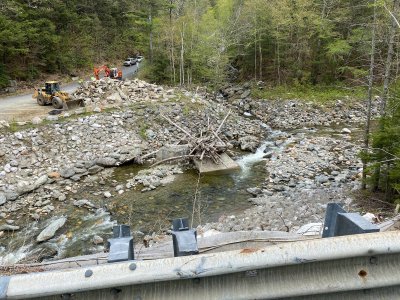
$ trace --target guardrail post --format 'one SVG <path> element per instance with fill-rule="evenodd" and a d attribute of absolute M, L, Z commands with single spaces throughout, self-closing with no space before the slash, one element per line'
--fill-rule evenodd
<path fill-rule="evenodd" d="M 199 253 L 197 243 L 197 233 L 195 229 L 189 229 L 189 223 L 187 218 L 180 218 L 172 220 L 173 229 L 172 233 L 173 241 L 174 253 L 174 257 L 183 256 L 194 255 Z"/>
<path fill-rule="evenodd" d="M 371 223 L 367 220 L 357 213 L 348 213 L 343 209 L 341 204 L 335 203 L 328 203 L 326 212 L 322 238 L 347 235 L 368 233 L 375 232 L 379 232 L 379 227 Z"/>
<path fill-rule="evenodd" d="M 113 238 L 109 239 L 108 242 L 109 253 L 108 258 L 108 263 L 117 262 L 123 261 L 134 260 L 134 247 L 133 238 L 130 232 L 130 227 L 127 225 L 119 225 L 113 227 Z"/>

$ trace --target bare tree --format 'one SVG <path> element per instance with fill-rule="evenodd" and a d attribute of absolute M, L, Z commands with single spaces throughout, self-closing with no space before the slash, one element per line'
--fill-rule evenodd
<path fill-rule="evenodd" d="M 374 62 L 375 51 L 376 21 L 376 0 L 374 0 L 373 3 L 374 6 L 373 11 L 372 32 L 371 43 L 370 68 L 369 70 L 368 87 L 368 101 L 367 116 L 365 132 L 365 138 L 364 143 L 365 151 L 368 151 L 369 147 L 370 124 L 371 120 L 371 115 L 372 93 L 373 82 Z M 363 159 L 363 164 L 362 185 L 362 189 L 366 189 L 366 163 Z"/>

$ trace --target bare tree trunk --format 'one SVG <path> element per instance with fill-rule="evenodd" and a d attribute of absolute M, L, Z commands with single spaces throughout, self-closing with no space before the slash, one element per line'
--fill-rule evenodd
<path fill-rule="evenodd" d="M 152 16 L 150 13 L 149 15 L 150 30 L 149 37 L 149 46 L 150 54 L 149 52 L 150 59 L 150 63 L 152 63 L 153 59 L 153 31 L 152 26 L 153 28 L 152 23 Z"/>
<path fill-rule="evenodd" d="M 254 36 L 254 79 L 257 80 L 257 31 L 256 29 Z"/>
<path fill-rule="evenodd" d="M 281 83 L 280 70 L 280 52 L 279 35 L 279 29 L 277 26 L 277 69 L 278 81 L 278 85 L 282 84 Z"/>
<path fill-rule="evenodd" d="M 262 50 L 261 39 L 261 35 L 259 32 L 259 79 L 262 80 L 263 72 L 262 67 L 263 69 L 263 61 Z"/>
<path fill-rule="evenodd" d="M 172 35 L 171 43 L 172 41 L 171 50 L 172 63 L 173 75 L 173 81 L 175 84 L 176 80 L 176 73 L 175 62 L 174 45 L 174 39 Z"/>
<path fill-rule="evenodd" d="M 374 63 L 375 47 L 376 24 L 376 10 L 375 3 L 376 5 L 376 0 L 373 1 L 374 6 L 373 17 L 372 32 L 371 45 L 370 66 L 368 84 L 368 98 L 367 117 L 365 131 L 364 147 L 366 152 L 368 152 L 369 146 L 370 125 L 371 117 L 372 92 L 373 82 Z M 367 177 L 366 168 L 367 165 L 364 159 L 363 161 L 362 186 L 362 189 L 366 189 L 366 175 Z"/>
<path fill-rule="evenodd" d="M 392 20 L 390 29 L 389 34 L 389 38 L 387 56 L 385 67 L 384 80 L 383 86 L 382 97 L 381 117 L 384 117 L 386 114 L 386 109 L 389 91 L 390 76 L 393 57 L 394 49 L 393 51 L 394 45 L 395 32 L 397 25 L 397 21 L 395 17 L 397 14 L 399 6 L 399 0 L 393 0 L 393 7 Z M 374 172 L 374 177 L 375 177 L 373 189 L 375 191 L 379 190 L 379 185 L 381 174 L 381 166 L 379 162 Z M 381 121 L 380 130 L 384 130 L 383 124 Z"/>
<path fill-rule="evenodd" d="M 170 0 L 169 15 L 170 33 L 170 53 L 171 59 L 170 59 L 172 74 L 172 83 L 175 83 L 176 81 L 175 59 L 174 56 L 174 33 L 172 20 L 172 16 L 173 0 Z"/>
<path fill-rule="evenodd" d="M 185 77 L 184 60 L 184 23 L 182 23 L 181 36 L 181 45 L 180 62 L 180 84 L 181 86 L 185 84 Z"/>
<path fill-rule="evenodd" d="M 385 117 L 386 111 L 387 101 L 389 89 L 390 75 L 393 58 L 394 50 L 394 45 L 395 33 L 397 25 L 396 19 L 393 16 L 389 34 L 389 39 L 387 57 L 385 67 L 384 79 L 382 96 L 382 100 L 381 115 Z M 393 15 L 396 16 L 399 8 L 399 0 L 393 0 Z"/>

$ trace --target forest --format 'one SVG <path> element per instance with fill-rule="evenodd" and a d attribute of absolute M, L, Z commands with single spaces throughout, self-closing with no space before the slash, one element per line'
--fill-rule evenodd
<path fill-rule="evenodd" d="M 400 57 L 399 37 L 400 27 L 398 20 L 399 0 L 183 0 L 1 0 L 0 7 L 0 87 L 6 86 L 9 80 L 32 80 L 43 74 L 73 74 L 81 70 L 89 69 L 95 64 L 119 60 L 134 53 L 145 54 L 147 64 L 143 71 L 149 81 L 173 85 L 190 86 L 196 84 L 203 84 L 215 88 L 228 82 L 261 81 L 268 87 L 300 87 L 311 91 L 315 88 L 328 88 L 343 89 L 350 93 L 361 88 L 367 104 L 377 98 L 382 99 L 381 119 L 378 124 L 367 124 L 365 143 L 365 151 L 361 154 L 365 165 L 364 179 L 369 178 L 368 184 L 374 191 L 384 191 L 386 200 L 396 201 L 400 188 L 400 108 L 398 104 Z M 370 126 L 375 132 L 370 136 Z"/>

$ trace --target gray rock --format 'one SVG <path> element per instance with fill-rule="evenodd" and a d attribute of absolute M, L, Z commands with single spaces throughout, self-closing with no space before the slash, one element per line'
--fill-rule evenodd
<path fill-rule="evenodd" d="M 329 178 L 327 176 L 323 175 L 320 175 L 315 177 L 316 182 L 321 183 L 321 184 L 325 183 L 329 181 Z"/>
<path fill-rule="evenodd" d="M 109 191 L 105 191 L 107 192 L 104 192 L 104 197 L 108 198 L 112 197 L 112 195 Z"/>
<path fill-rule="evenodd" d="M 105 168 L 97 165 L 95 165 L 93 166 L 88 169 L 88 173 L 92 175 L 97 173 L 103 170 Z"/>
<path fill-rule="evenodd" d="M 34 189 L 36 189 L 43 185 L 47 182 L 48 178 L 48 176 L 47 175 L 43 175 L 37 179 L 34 183 L 33 186 L 34 184 Z"/>
<path fill-rule="evenodd" d="M 339 172 L 337 171 L 332 171 L 331 174 L 333 176 L 338 176 L 339 174 Z"/>
<path fill-rule="evenodd" d="M 266 152 L 263 157 L 263 158 L 267 158 L 268 159 L 272 157 L 273 155 L 273 151 L 268 151 L 270 152 Z"/>
<path fill-rule="evenodd" d="M 0 205 L 2 205 L 6 203 L 7 199 L 5 194 L 4 193 L 0 193 Z"/>
<path fill-rule="evenodd" d="M 65 223 L 67 219 L 66 217 L 61 217 L 53 221 L 43 230 L 41 232 L 36 239 L 38 243 L 39 242 L 42 242 L 48 240 L 53 237 L 58 229 L 62 227 Z"/>
<path fill-rule="evenodd" d="M 46 117 L 46 120 L 51 121 L 56 121 L 60 118 L 56 115 L 50 115 Z"/>
<path fill-rule="evenodd" d="M 12 190 L 6 190 L 4 193 L 6 197 L 7 200 L 10 201 L 16 200 L 19 196 L 19 195 L 16 191 Z"/>
<path fill-rule="evenodd" d="M 351 134 L 352 133 L 350 129 L 346 128 L 343 128 L 341 131 L 341 133 L 346 134 Z"/>
<path fill-rule="evenodd" d="M 258 138 L 254 136 L 244 136 L 239 139 L 240 146 L 242 151 L 248 151 L 255 152 L 260 143 Z"/>
<path fill-rule="evenodd" d="M 145 133 L 147 138 L 150 139 L 154 139 L 156 136 L 155 132 L 151 129 L 147 129 Z"/>
<path fill-rule="evenodd" d="M 18 194 L 20 195 L 31 192 L 37 189 L 48 181 L 48 176 L 46 175 L 42 175 L 44 176 L 39 177 L 35 182 L 31 184 L 23 185 L 19 186 L 17 189 Z"/>
<path fill-rule="evenodd" d="M 251 194 L 251 195 L 256 196 L 262 193 L 262 190 L 260 188 L 256 187 L 252 188 L 248 188 L 246 191 Z"/>
<path fill-rule="evenodd" d="M 103 238 L 97 235 L 95 235 L 92 240 L 94 241 L 92 242 L 96 245 L 101 244 L 103 244 L 104 241 Z"/>
<path fill-rule="evenodd" d="M 39 117 L 35 117 L 31 120 L 32 124 L 37 125 L 42 123 L 42 119 Z"/>
<path fill-rule="evenodd" d="M 20 229 L 20 227 L 18 226 L 7 224 L 2 224 L 4 225 L 0 225 L 0 231 L 16 231 Z"/>
<path fill-rule="evenodd" d="M 60 170 L 60 173 L 59 171 L 61 177 L 65 178 L 69 178 L 73 176 L 74 174 L 75 176 L 75 168 L 71 167 L 72 168 L 64 168 Z"/>
<path fill-rule="evenodd" d="M 248 90 L 244 91 L 241 95 L 241 98 L 244 99 L 250 96 L 251 92 L 250 90 Z"/>
<path fill-rule="evenodd" d="M 124 185 L 117 185 L 115 188 L 116 191 L 120 191 L 124 189 Z"/>
<path fill-rule="evenodd" d="M 88 200 L 87 199 L 83 199 L 81 200 L 76 200 L 73 202 L 73 206 L 74 205 L 78 207 L 87 206 L 85 207 L 94 208 L 98 208 L 95 205 Z"/>
<path fill-rule="evenodd" d="M 103 158 L 99 158 L 96 160 L 96 164 L 103 167 L 112 167 L 116 165 L 117 161 L 117 160 L 111 157 L 101 157 Z"/>

